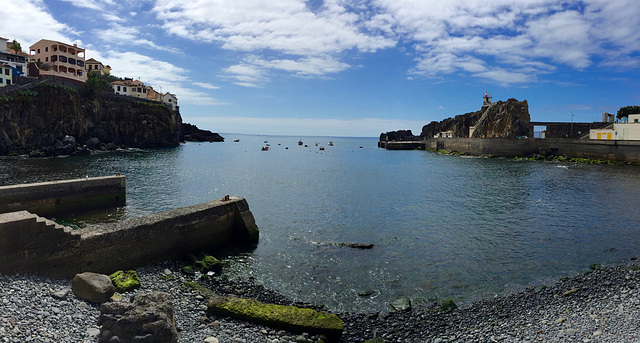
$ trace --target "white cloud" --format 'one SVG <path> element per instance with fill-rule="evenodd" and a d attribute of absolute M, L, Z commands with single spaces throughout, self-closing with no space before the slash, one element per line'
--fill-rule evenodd
<path fill-rule="evenodd" d="M 126 46 L 130 49 L 131 46 L 139 46 L 158 50 L 162 50 L 177 53 L 180 51 L 174 48 L 160 46 L 148 39 L 140 38 L 145 35 L 136 27 L 118 25 L 113 23 L 109 29 L 100 29 L 94 30 L 94 35 L 99 37 L 102 41 L 111 43 L 120 46 Z"/>
<path fill-rule="evenodd" d="M 0 35 L 11 40 L 15 39 L 21 43 L 23 51 L 29 53 L 29 46 L 46 37 L 48 39 L 66 42 L 71 42 L 75 41 L 69 37 L 75 32 L 71 27 L 59 22 L 51 16 L 47 8 L 41 0 L 23 0 L 21 1 L 8 1 L 0 6 L 0 24 Z"/>
<path fill-rule="evenodd" d="M 203 88 L 208 89 L 219 89 L 220 87 L 207 83 L 201 82 L 194 82 L 193 85 Z"/>

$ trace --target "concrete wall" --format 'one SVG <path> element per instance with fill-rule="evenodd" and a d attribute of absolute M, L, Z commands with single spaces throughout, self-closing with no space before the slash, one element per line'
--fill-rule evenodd
<path fill-rule="evenodd" d="M 126 184 L 124 175 L 67 180 L 6 186 L 0 186 L 0 213 L 24 210 L 43 216 L 57 215 L 96 209 L 121 206 L 126 205 Z"/>
<path fill-rule="evenodd" d="M 640 141 L 596 140 L 572 139 L 530 139 L 476 138 L 448 138 L 444 139 L 425 139 L 425 148 L 463 152 L 473 155 L 486 155 L 491 154 L 496 156 L 513 157 L 523 157 L 535 154 L 548 155 L 566 155 L 570 157 L 579 157 L 593 159 L 600 159 L 640 163 Z"/>
<path fill-rule="evenodd" d="M 245 199 L 232 197 L 228 200 L 217 200 L 132 219 L 116 224 L 109 224 L 96 228 L 76 230 L 61 226 L 25 211 L 0 214 L 0 273 L 7 274 L 19 273 L 35 274 L 48 276 L 69 277 L 79 272 L 88 271 L 103 273 L 111 273 L 120 269 L 131 269 L 151 262 L 179 257 L 190 252 L 233 244 L 257 244 L 259 232 L 252 214 Z"/>

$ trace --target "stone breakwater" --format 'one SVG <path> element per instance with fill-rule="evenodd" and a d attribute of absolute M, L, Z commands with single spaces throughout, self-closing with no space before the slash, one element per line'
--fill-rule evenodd
<path fill-rule="evenodd" d="M 437 311 L 437 304 L 419 307 L 408 311 L 370 314 L 338 313 L 345 323 L 345 330 L 339 342 L 364 342 L 378 336 L 381 342 L 529 342 L 533 341 L 556 342 L 636 342 L 640 340 L 640 265 L 633 262 L 601 269 L 597 266 L 592 272 L 561 280 L 552 285 L 481 300 L 466 307 L 444 313 Z M 0 275 L 0 342 L 99 342 L 98 306 L 77 299 L 70 290 L 72 281 L 65 279 L 52 279 L 19 275 L 11 276 Z M 304 334 L 295 334 L 233 319 L 206 316 L 207 302 L 201 294 L 185 286 L 184 282 L 196 280 L 197 276 L 182 275 L 178 262 L 162 262 L 137 269 L 142 284 L 141 288 L 124 296 L 155 290 L 169 293 L 174 307 L 180 342 L 264 342 L 268 343 L 297 342 L 320 342 L 320 337 Z M 276 293 L 254 283 L 252 279 L 242 280 L 230 279 L 223 275 L 205 280 L 198 280 L 219 294 L 252 297 L 262 301 L 290 305 L 294 303 Z"/>

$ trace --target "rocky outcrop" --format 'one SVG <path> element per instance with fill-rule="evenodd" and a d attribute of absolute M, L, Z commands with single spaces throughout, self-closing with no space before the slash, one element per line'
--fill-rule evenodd
<path fill-rule="evenodd" d="M 499 137 L 504 138 L 515 138 L 519 136 L 526 136 L 529 131 L 530 115 L 528 109 L 528 104 L 526 100 L 520 101 L 512 98 L 505 102 L 499 101 L 483 108 L 476 112 L 472 112 L 446 119 L 439 122 L 432 122 L 422 128 L 421 138 L 431 138 L 443 132 L 451 132 L 453 137 L 463 138 L 471 136 L 477 138 Z M 475 129 L 470 136 L 470 127 L 475 127 Z"/>
<path fill-rule="evenodd" d="M 173 308 L 168 294 L 163 292 L 149 292 L 136 295 L 132 303 L 123 301 L 110 302 L 102 305 L 100 309 L 100 315 L 98 323 L 101 327 L 101 334 L 102 342 L 143 342 L 174 343 L 178 342 L 178 336 L 175 321 Z"/>
<path fill-rule="evenodd" d="M 174 111 L 162 104 L 108 93 L 96 95 L 84 95 L 83 91 L 49 82 L 37 84 L 27 90 L 22 90 L 0 96 L 0 155 L 32 153 L 33 156 L 47 156 L 61 154 L 71 154 L 90 144 L 94 148 L 137 147 L 141 148 L 179 145 L 182 120 L 179 112 Z"/>
<path fill-rule="evenodd" d="M 214 133 L 208 130 L 203 130 L 196 127 L 195 125 L 187 123 L 182 123 L 181 130 L 181 136 L 180 140 L 183 141 L 208 142 L 223 142 L 224 138 L 217 133 Z"/>

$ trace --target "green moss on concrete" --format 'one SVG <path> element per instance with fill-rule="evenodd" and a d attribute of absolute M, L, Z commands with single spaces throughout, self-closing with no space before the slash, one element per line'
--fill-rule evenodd
<path fill-rule="evenodd" d="M 125 272 L 120 270 L 109 276 L 116 289 L 117 293 L 122 293 L 130 291 L 141 287 L 141 286 L 136 270 L 130 270 Z"/>
<path fill-rule="evenodd" d="M 318 311 L 312 309 L 262 303 L 255 300 L 231 297 L 222 297 L 216 296 L 210 299 L 208 306 L 208 315 L 218 315 L 229 316 L 279 329 L 283 329 L 295 332 L 307 332 L 317 334 L 323 334 L 331 338 L 335 338 L 340 336 L 344 328 L 344 324 L 338 316 Z"/>

